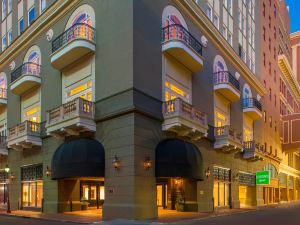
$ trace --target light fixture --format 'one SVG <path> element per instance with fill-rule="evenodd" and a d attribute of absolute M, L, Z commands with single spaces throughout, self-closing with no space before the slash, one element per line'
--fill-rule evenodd
<path fill-rule="evenodd" d="M 47 177 L 51 176 L 51 171 L 49 167 L 47 165 L 46 171 L 46 175 Z"/>
<path fill-rule="evenodd" d="M 14 181 L 15 177 L 16 176 L 12 173 L 11 172 L 10 179 L 12 181 Z"/>
<path fill-rule="evenodd" d="M 211 176 L 211 172 L 209 167 L 205 170 L 205 174 L 207 178 Z"/>
<path fill-rule="evenodd" d="M 6 173 L 9 173 L 10 171 L 10 167 L 9 169 L 8 165 L 6 165 L 5 169 L 4 169 Z"/>
<path fill-rule="evenodd" d="M 235 173 L 237 174 L 233 175 L 233 179 L 234 181 L 238 181 L 239 179 L 239 173 Z"/>
<path fill-rule="evenodd" d="M 152 162 L 150 158 L 151 157 L 146 157 L 143 164 L 144 165 L 144 169 L 147 170 L 151 168 L 152 166 Z"/>
<path fill-rule="evenodd" d="M 175 185 L 180 186 L 181 186 L 183 182 L 184 181 L 180 178 L 174 180 Z"/>
<path fill-rule="evenodd" d="M 117 170 L 120 169 L 121 164 L 120 161 L 116 155 L 115 156 L 112 162 L 113 167 Z"/>

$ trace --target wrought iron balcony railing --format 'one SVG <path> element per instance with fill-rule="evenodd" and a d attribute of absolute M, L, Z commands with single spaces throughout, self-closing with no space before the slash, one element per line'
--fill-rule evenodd
<path fill-rule="evenodd" d="M 262 111 L 262 105 L 257 99 L 253 98 L 245 98 L 243 99 L 242 100 L 242 105 L 243 109 L 252 108 L 256 108 L 260 111 Z"/>
<path fill-rule="evenodd" d="M 214 78 L 213 76 L 214 81 L 214 85 L 221 84 L 229 84 L 233 85 L 238 91 L 240 89 L 240 85 L 239 82 L 230 72 L 226 71 L 220 71 L 213 74 Z"/>
<path fill-rule="evenodd" d="M 162 42 L 164 42 L 172 40 L 177 40 L 181 41 L 185 43 L 198 53 L 198 54 L 202 56 L 202 45 L 193 35 L 189 33 L 189 31 L 185 29 L 182 25 L 176 24 L 172 24 L 162 28 Z"/>
<path fill-rule="evenodd" d="M 52 43 L 52 53 L 53 53 L 65 45 L 69 43 L 74 40 L 87 40 L 95 44 L 96 42 L 96 29 L 91 26 L 87 24 L 83 23 L 78 23 L 76 24 L 75 24 L 69 28 L 55 39 Z"/>
<path fill-rule="evenodd" d="M 5 99 L 7 99 L 7 89 L 1 88 L 0 89 L 0 98 Z"/>
<path fill-rule="evenodd" d="M 27 75 L 26 74 L 33 76 L 40 77 L 41 75 L 41 69 L 40 65 L 30 62 L 26 62 L 28 63 L 25 63 L 21 66 L 16 69 L 16 70 L 11 73 L 11 82 L 13 82 L 23 75 Z"/>

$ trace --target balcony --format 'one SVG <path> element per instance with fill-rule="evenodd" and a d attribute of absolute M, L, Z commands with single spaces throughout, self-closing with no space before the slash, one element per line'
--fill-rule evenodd
<path fill-rule="evenodd" d="M 40 124 L 35 122 L 27 121 L 24 122 L 14 127 L 8 129 L 8 137 L 7 144 L 8 148 L 17 149 L 15 150 L 29 149 L 35 147 L 41 146 L 42 145 L 42 141 L 40 137 Z"/>
<path fill-rule="evenodd" d="M 163 113 L 164 121 L 162 125 L 162 131 L 168 131 L 176 133 L 179 136 L 183 136 L 188 137 L 194 140 L 198 140 L 204 136 L 207 136 L 208 129 L 207 118 L 206 114 L 203 113 L 193 107 L 193 106 L 179 98 L 172 100 L 163 103 Z"/>
<path fill-rule="evenodd" d="M 258 120 L 262 118 L 262 106 L 260 102 L 257 99 L 253 98 L 246 98 L 242 100 L 243 113 L 244 113 L 249 116 L 254 120 Z"/>
<path fill-rule="evenodd" d="M 20 95 L 32 88 L 41 84 L 41 74 L 40 65 L 34 63 L 28 62 L 29 63 L 25 63 L 21 66 L 11 73 L 11 90 L 13 94 Z"/>
<path fill-rule="evenodd" d="M 258 143 L 256 143 L 253 141 L 247 141 L 243 143 L 243 158 L 251 161 L 262 160 L 265 153 L 264 148 L 263 146 Z"/>
<path fill-rule="evenodd" d="M 7 89 L 1 88 L 0 89 L 0 108 L 7 105 Z"/>
<path fill-rule="evenodd" d="M 0 136 L 0 157 L 1 155 L 6 156 L 8 155 L 7 144 L 7 137 L 5 136 Z"/>
<path fill-rule="evenodd" d="M 219 127 L 215 127 L 214 130 L 214 134 L 215 140 L 214 147 L 215 149 L 219 149 L 225 152 L 237 151 L 241 151 L 243 146 L 242 133 L 240 133 L 236 132 L 233 128 L 228 125 L 227 126 Z"/>
<path fill-rule="evenodd" d="M 230 101 L 233 102 L 238 101 L 240 98 L 240 85 L 238 80 L 231 74 L 227 71 L 219 71 L 221 72 L 214 73 L 214 90 L 219 93 L 221 94 Z"/>
<path fill-rule="evenodd" d="M 87 24 L 83 24 L 79 23 L 80 24 L 75 24 L 55 39 L 52 43 L 52 49 L 51 62 L 53 67 L 60 70 L 72 63 L 76 61 L 86 55 L 91 53 L 95 53 L 96 39 L 96 30 L 92 27 Z"/>
<path fill-rule="evenodd" d="M 162 31 L 162 52 L 166 52 L 175 58 L 193 72 L 197 72 L 201 70 L 203 66 L 202 48 L 202 44 L 194 37 L 182 26 L 177 24 L 173 24 L 163 28 Z"/>
<path fill-rule="evenodd" d="M 78 136 L 84 132 L 96 132 L 96 124 L 94 120 L 95 116 L 95 108 L 94 103 L 81 98 L 78 98 L 74 100 L 64 104 L 57 108 L 51 110 L 47 112 L 47 117 L 46 130 L 48 135 L 52 135 L 60 139 L 64 139 L 65 136 Z"/>

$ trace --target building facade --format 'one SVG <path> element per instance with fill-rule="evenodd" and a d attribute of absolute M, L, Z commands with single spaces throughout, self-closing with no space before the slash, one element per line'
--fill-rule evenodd
<path fill-rule="evenodd" d="M 298 112 L 298 86 L 289 79 L 289 70 L 284 69 L 291 61 L 290 43 L 279 41 L 279 32 L 273 48 L 283 45 L 279 56 L 269 57 L 278 77 L 274 81 L 263 67 L 262 52 L 268 47 L 263 38 L 263 28 L 268 21 L 261 14 L 262 1 L 247 1 L 187 0 L 183 1 L 117 0 L 24 0 L 18 1 L 2 0 L 2 11 L 0 70 L 0 111 L 1 153 L 0 164 L 0 204 L 5 207 L 9 195 L 12 210 L 38 210 L 48 213 L 75 211 L 90 208 L 101 208 L 104 219 L 121 218 L 147 219 L 158 217 L 158 210 L 168 209 L 182 211 L 210 211 L 226 208 L 248 207 L 298 199 L 298 153 L 292 153 L 295 164 L 289 164 L 291 159 L 281 149 L 279 103 L 274 107 L 269 98 L 268 87 L 272 85 L 275 101 L 280 99 L 281 82 L 285 82 L 287 94 L 282 96 L 292 113 Z M 269 171 L 272 179 L 268 186 L 256 185 L 255 177 L 256 171 Z M 281 11 L 287 10 L 281 2 L 273 1 L 279 11 L 275 21 L 270 5 L 267 15 L 272 14 L 270 28 L 283 22 Z M 287 25 L 283 23 L 281 32 L 288 37 Z M 10 173 L 3 171 L 8 165 Z"/>

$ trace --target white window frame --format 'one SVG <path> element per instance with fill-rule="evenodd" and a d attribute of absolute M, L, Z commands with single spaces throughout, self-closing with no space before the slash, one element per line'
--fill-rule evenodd
<path fill-rule="evenodd" d="M 27 23 L 28 21 L 28 26 L 29 26 L 35 21 L 36 17 L 36 16 L 35 5 L 34 5 L 28 10 L 27 14 L 28 18 L 27 16 L 28 20 Z M 33 20 L 30 24 L 29 15 L 32 9 L 33 11 L 34 9 L 35 13 L 34 11 L 35 15 Z"/>
<path fill-rule="evenodd" d="M 21 17 L 18 22 L 18 33 L 19 35 L 25 30 L 24 17 Z M 20 27 L 20 22 L 23 21 L 23 29 L 21 32 Z"/>
<path fill-rule="evenodd" d="M 45 10 L 47 8 L 47 4 L 46 0 L 40 0 L 39 5 L 40 3 L 40 14 L 42 14 Z M 44 9 L 43 6 L 43 2 L 44 4 Z"/>
<path fill-rule="evenodd" d="M 4 51 L 7 47 L 7 38 L 5 34 L 2 38 L 2 42 L 1 40 L 2 46 L 2 51 Z M 4 42 L 5 39 L 5 44 Z"/>

